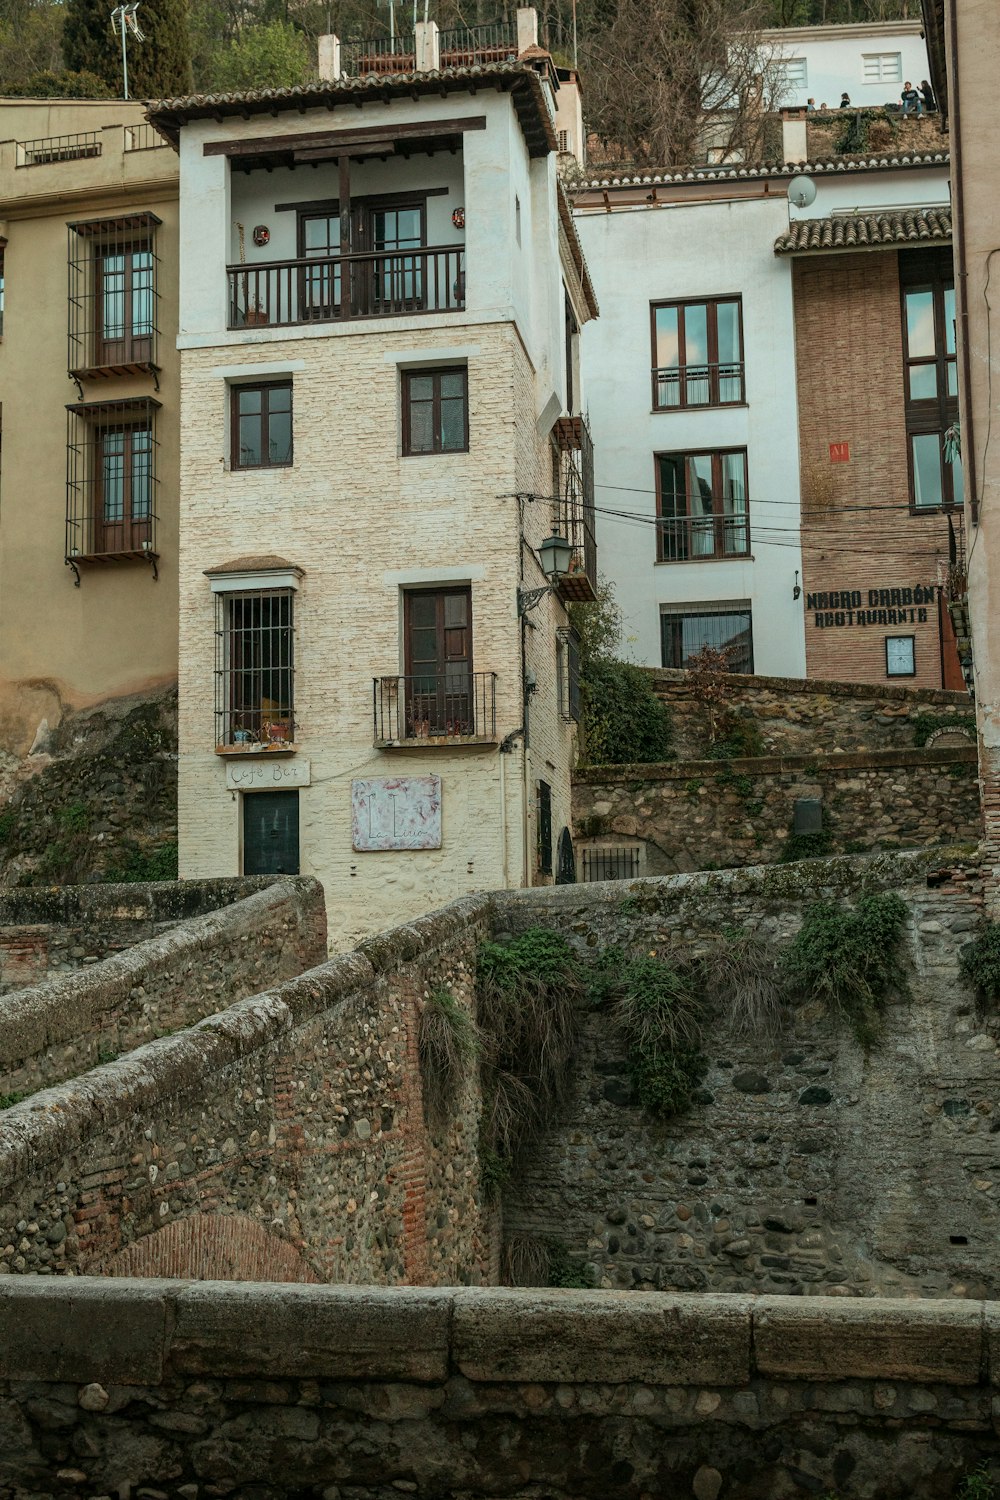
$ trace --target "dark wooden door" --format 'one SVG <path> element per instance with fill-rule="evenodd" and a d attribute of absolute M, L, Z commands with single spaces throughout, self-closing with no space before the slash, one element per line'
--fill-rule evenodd
<path fill-rule="evenodd" d="M 299 796 L 297 791 L 247 793 L 243 798 L 243 875 L 280 874 L 299 874 Z"/>
<path fill-rule="evenodd" d="M 407 694 L 407 737 L 429 735 L 470 735 L 475 733 L 472 685 L 471 593 L 467 588 L 441 591 L 407 593 L 405 615 Z"/>

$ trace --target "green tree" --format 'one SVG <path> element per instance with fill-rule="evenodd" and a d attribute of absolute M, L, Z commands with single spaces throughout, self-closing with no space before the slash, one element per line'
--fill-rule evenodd
<path fill-rule="evenodd" d="M 26 87 L 27 80 L 39 72 L 58 71 L 61 67 L 61 36 L 63 21 L 63 7 L 48 0 L 3 0 L 0 4 L 0 95 L 17 96 L 33 92 Z"/>
<path fill-rule="evenodd" d="M 277 21 L 267 24 L 248 27 L 235 38 L 216 50 L 209 64 L 210 78 L 207 87 L 213 90 L 236 91 L 264 88 L 291 87 L 308 81 L 312 70 L 311 48 L 303 34 L 290 24 Z"/>
<path fill-rule="evenodd" d="M 27 78 L 19 90 L 20 95 L 29 98 L 72 99 L 105 99 L 115 96 L 103 79 L 90 71 L 72 72 L 65 70 L 45 70 L 36 73 Z"/>
<path fill-rule="evenodd" d="M 130 36 L 128 40 L 129 96 L 138 99 L 168 97 L 189 92 L 192 86 L 188 10 L 188 0 L 142 0 L 137 20 L 145 38 L 141 43 Z M 120 39 L 114 34 L 107 0 L 67 0 L 63 36 L 63 58 L 66 69 L 72 71 L 91 71 L 103 79 L 117 97 L 121 97 L 123 89 Z"/>

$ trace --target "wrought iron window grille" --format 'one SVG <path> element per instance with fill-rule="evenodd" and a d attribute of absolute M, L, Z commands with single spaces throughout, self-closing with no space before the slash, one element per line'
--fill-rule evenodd
<path fill-rule="evenodd" d="M 572 627 L 559 627 L 557 631 L 558 653 L 558 691 L 560 716 L 566 723 L 578 723 L 581 716 L 580 653 L 580 638 Z"/>
<path fill-rule="evenodd" d="M 75 587 L 81 584 L 80 565 L 142 560 L 150 565 L 154 579 L 158 578 L 157 551 L 158 494 L 156 416 L 161 404 L 150 397 L 126 400 L 67 405 L 67 489 L 64 561 L 74 574 Z"/>
<path fill-rule="evenodd" d="M 156 230 L 162 221 L 151 211 L 103 219 L 76 222 L 68 225 L 68 371 L 83 399 L 82 381 L 128 374 L 149 373 L 159 389 L 159 260 L 156 250 Z"/>
<path fill-rule="evenodd" d="M 641 849 L 637 846 L 618 846 L 606 845 L 582 848 L 579 852 L 581 877 L 583 883 L 608 880 L 625 880 L 639 877 L 641 870 Z"/>
<path fill-rule="evenodd" d="M 278 750 L 294 748 L 296 725 L 294 710 L 294 593 L 291 588 L 216 594 L 215 706 L 216 748 L 231 751 Z"/>

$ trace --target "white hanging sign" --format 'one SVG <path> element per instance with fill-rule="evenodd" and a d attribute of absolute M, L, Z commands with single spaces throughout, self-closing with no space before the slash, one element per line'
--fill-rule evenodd
<path fill-rule="evenodd" d="M 226 785 L 228 790 L 243 791 L 279 790 L 287 788 L 304 787 L 311 785 L 311 765 L 309 761 L 296 757 L 277 759 L 263 754 L 258 756 L 251 755 L 227 761 Z"/>

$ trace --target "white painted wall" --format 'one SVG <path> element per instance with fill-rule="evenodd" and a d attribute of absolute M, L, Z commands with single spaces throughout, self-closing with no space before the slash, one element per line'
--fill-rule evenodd
<path fill-rule="evenodd" d="M 778 103 L 785 106 L 804 106 L 811 96 L 819 107 L 825 102 L 831 109 L 838 106 L 842 91 L 847 90 L 853 106 L 879 106 L 898 99 L 904 81 L 909 80 L 917 87 L 929 76 L 929 67 L 920 22 L 900 20 L 895 22 L 788 28 L 764 33 L 764 43 L 777 49 L 777 55 L 790 59 L 805 59 L 806 77 L 804 85 L 787 88 Z M 864 54 L 900 54 L 901 82 L 865 83 L 864 78 Z"/>
<path fill-rule="evenodd" d="M 762 674 L 804 676 L 805 654 L 801 607 L 792 598 L 795 570 L 802 568 L 798 544 L 799 488 L 797 420 L 790 265 L 773 254 L 774 241 L 787 227 L 787 203 L 777 198 L 579 213 L 577 221 L 602 314 L 582 331 L 582 363 L 595 449 L 600 570 L 613 581 L 623 614 L 627 655 L 645 665 L 661 665 L 660 605 L 751 601 L 755 670 Z M 656 563 L 654 453 L 726 447 L 747 447 L 752 560 Z M 652 301 L 742 293 L 747 406 L 712 410 L 652 412 L 650 306 Z M 622 520 L 600 513 L 600 507 L 632 512 L 635 520 Z"/>
<path fill-rule="evenodd" d="M 799 209 L 792 203 L 787 204 L 790 220 L 822 218 L 838 214 L 860 213 L 869 214 L 885 209 L 904 207 L 944 207 L 950 204 L 948 167 L 943 163 L 939 166 L 925 168 L 908 168 L 897 171 L 866 171 L 851 173 L 824 174 L 818 172 L 811 175 L 818 191 L 814 203 Z"/>

